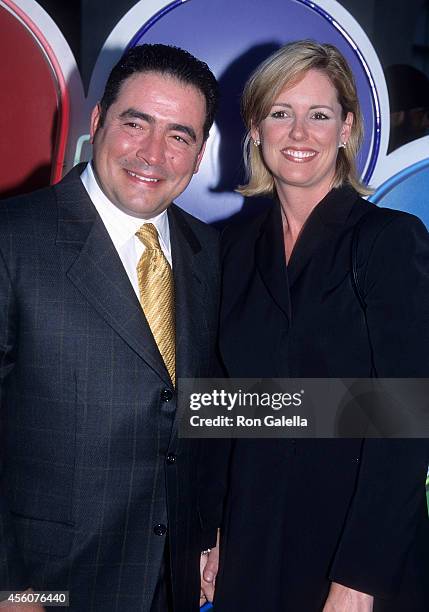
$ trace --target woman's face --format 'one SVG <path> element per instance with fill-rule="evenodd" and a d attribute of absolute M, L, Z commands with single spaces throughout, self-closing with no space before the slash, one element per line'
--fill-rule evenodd
<path fill-rule="evenodd" d="M 274 102 L 267 117 L 252 132 L 253 140 L 261 140 L 261 148 L 264 161 L 273 176 L 277 191 L 281 193 L 283 186 L 312 187 L 328 192 L 334 178 L 338 148 L 341 143 L 347 143 L 353 119 L 352 113 L 348 113 L 347 117 L 343 120 L 341 107 L 338 101 L 336 90 L 328 77 L 320 70 L 310 69 L 296 85 L 283 88 Z"/>

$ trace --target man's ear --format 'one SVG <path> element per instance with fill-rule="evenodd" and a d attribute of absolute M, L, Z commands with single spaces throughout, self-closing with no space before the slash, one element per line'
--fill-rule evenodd
<path fill-rule="evenodd" d="M 200 164 L 202 160 L 203 156 L 206 146 L 207 140 L 203 142 L 203 143 L 197 157 L 196 162 L 195 168 L 193 173 L 196 174 L 199 170 Z"/>
<path fill-rule="evenodd" d="M 95 107 L 93 109 L 91 114 L 90 125 L 90 143 L 93 144 L 95 134 L 100 125 L 101 108 L 99 103 L 97 103 Z"/>

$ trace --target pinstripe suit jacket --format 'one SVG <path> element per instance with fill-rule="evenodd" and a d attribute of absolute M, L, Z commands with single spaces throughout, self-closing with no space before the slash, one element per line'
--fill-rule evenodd
<path fill-rule="evenodd" d="M 56 186 L 6 202 L 0 206 L 0 343 L 2 466 L 0 506 L 0 589 L 70 589 L 71 610 L 149 611 L 167 540 L 169 536 L 175 611 L 186 612 L 197 608 L 199 585 L 198 567 L 201 543 L 197 488 L 200 442 L 177 439 L 176 394 L 131 285 L 105 228 L 80 181 L 78 168 Z M 209 376 L 213 370 L 218 296 L 218 239 L 215 231 L 172 205 L 169 212 L 176 298 L 177 377 Z"/>

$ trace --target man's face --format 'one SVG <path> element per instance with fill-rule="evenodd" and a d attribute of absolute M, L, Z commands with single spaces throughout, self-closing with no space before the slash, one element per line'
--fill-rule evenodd
<path fill-rule="evenodd" d="M 91 120 L 91 137 L 93 144 L 93 161 L 98 181 L 105 194 L 116 206 L 129 214 L 146 219 L 155 216 L 167 208 L 174 199 L 183 192 L 194 174 L 198 171 L 204 149 L 203 135 L 206 107 L 204 95 L 194 86 L 185 84 L 173 77 L 156 72 L 136 73 L 123 82 L 116 101 L 109 107 L 102 127 L 100 123 L 100 109 L 98 105 L 93 110 Z"/>

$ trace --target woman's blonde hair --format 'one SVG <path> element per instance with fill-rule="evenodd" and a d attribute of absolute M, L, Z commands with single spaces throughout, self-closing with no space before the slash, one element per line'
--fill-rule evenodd
<path fill-rule="evenodd" d="M 302 40 L 285 45 L 259 65 L 249 78 L 244 89 L 241 106 L 243 119 L 247 130 L 244 142 L 244 157 L 248 180 L 247 184 L 241 186 L 236 190 L 244 196 L 251 196 L 275 193 L 275 187 L 272 175 L 265 165 L 259 148 L 253 145 L 251 134 L 252 127 L 258 127 L 262 120 L 266 118 L 280 91 L 286 86 L 292 86 L 299 82 L 310 69 L 320 70 L 328 77 L 337 91 L 338 101 L 341 106 L 344 121 L 350 111 L 353 115 L 353 122 L 346 148 L 340 148 L 338 152 L 333 187 L 338 187 L 346 183 L 350 184 L 362 195 L 368 195 L 372 191 L 360 181 L 356 168 L 356 156 L 363 141 L 363 121 L 353 74 L 345 58 L 336 47 L 330 44 L 321 44 L 311 40 Z"/>

